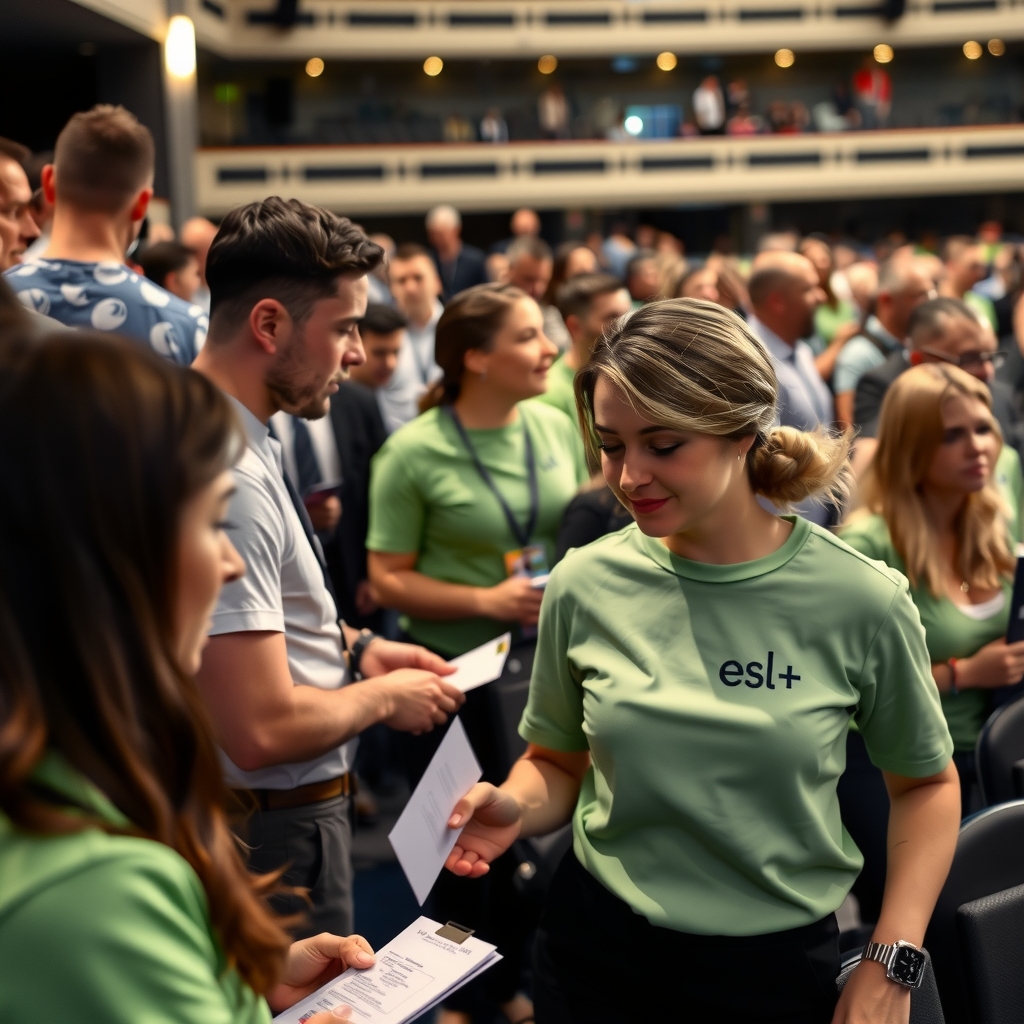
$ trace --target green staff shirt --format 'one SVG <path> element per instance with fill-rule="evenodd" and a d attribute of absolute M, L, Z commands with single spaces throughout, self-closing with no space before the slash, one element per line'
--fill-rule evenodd
<path fill-rule="evenodd" d="M 228 965 L 210 920 L 207 898 L 198 876 L 179 854 L 158 842 L 91 829 L 65 835 L 43 836 L 20 832 L 0 813 L 0 1021 L 31 1021 L 54 1015 L 81 1024 L 263 1024 L 270 1022 L 269 1008 Z M 49 754 L 38 767 L 34 777 L 116 828 L 129 824 L 108 799 L 57 755 Z"/>
<path fill-rule="evenodd" d="M 391 435 L 372 463 L 368 551 L 418 554 L 415 570 L 436 580 L 487 588 L 506 580 L 505 553 L 521 548 L 495 496 L 482 480 L 448 413 L 435 407 Z M 531 543 L 544 545 L 549 565 L 553 564 L 562 512 L 586 477 L 577 427 L 564 414 L 546 405 L 521 402 L 517 422 L 505 428 L 467 431 L 474 448 L 522 528 L 529 518 L 530 499 L 525 457 L 523 422 L 528 426 L 536 460 L 540 510 Z M 440 620 L 403 616 L 401 625 L 417 641 L 454 657 L 505 633 L 510 625 L 485 618 Z"/>
<path fill-rule="evenodd" d="M 1008 624 L 1012 583 L 1004 580 L 1005 602 L 1000 610 L 988 618 L 977 620 L 964 613 L 947 596 L 935 597 L 923 584 L 909 591 L 918 608 L 925 631 L 930 662 L 945 662 L 952 658 L 966 658 L 976 653 L 982 646 L 1005 635 Z M 989 713 L 991 692 L 979 689 L 967 689 L 954 694 L 941 694 L 941 704 L 957 751 L 973 751 L 977 737 Z M 894 547 L 886 521 L 881 515 L 868 515 L 856 520 L 842 531 L 842 539 L 869 557 L 880 561 L 904 574 L 906 570 L 905 563 Z"/>
<path fill-rule="evenodd" d="M 816 922 L 841 906 L 864 859 L 843 826 L 835 786 L 845 767 L 845 741 L 851 717 L 858 723 L 874 763 L 891 773 L 922 778 L 944 770 L 953 749 L 933 681 L 921 623 L 903 578 L 802 518 L 792 518 L 794 530 L 780 549 L 765 558 L 730 566 L 683 560 L 633 525 L 568 554 L 554 570 L 543 604 L 530 696 L 519 730 L 527 741 L 564 752 L 589 750 L 592 759 L 573 818 L 575 854 L 600 882 L 654 924 L 690 933 L 734 935 L 763 934 Z"/>
<path fill-rule="evenodd" d="M 574 389 L 574 382 L 576 371 L 567 365 L 563 354 L 552 364 L 548 373 L 547 384 L 547 392 L 530 401 L 548 404 L 558 409 L 568 416 L 574 423 L 578 422 L 577 412 Z"/>

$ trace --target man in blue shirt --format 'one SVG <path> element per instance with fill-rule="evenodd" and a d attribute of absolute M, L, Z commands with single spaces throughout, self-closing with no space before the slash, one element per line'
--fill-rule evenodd
<path fill-rule="evenodd" d="M 54 163 L 42 170 L 42 186 L 47 200 L 55 205 L 49 247 L 39 256 L 7 271 L 7 281 L 23 304 L 68 326 L 114 332 L 151 346 L 156 352 L 183 365 L 190 365 L 205 338 L 209 322 L 205 311 L 174 296 L 125 264 L 125 253 L 137 237 L 153 193 L 154 148 L 150 132 L 123 108 L 101 105 L 72 117 L 57 139 Z"/>

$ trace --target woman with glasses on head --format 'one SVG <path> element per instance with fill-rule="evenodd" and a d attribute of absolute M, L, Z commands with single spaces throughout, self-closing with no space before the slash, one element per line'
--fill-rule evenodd
<path fill-rule="evenodd" d="M 368 967 L 374 962 L 366 940 L 326 934 L 291 944 L 284 925 L 265 905 L 277 877 L 249 875 L 224 815 L 225 788 L 209 721 L 194 680 L 220 587 L 245 569 L 221 527 L 233 487 L 230 467 L 245 443 L 230 404 L 205 378 L 174 366 L 129 341 L 74 331 L 22 347 L 5 338 L 0 389 L 0 428 L 19 441 L 0 452 L 0 1021 L 24 1021 L 55 1014 L 85 1024 L 263 1024 L 349 966 Z"/>
<path fill-rule="evenodd" d="M 960 776 L 963 814 L 970 813 L 975 782 L 974 749 L 977 736 L 989 713 L 993 690 L 1018 683 L 1024 675 L 1024 643 L 1005 643 L 1015 559 L 1012 547 L 1017 527 L 995 481 L 1003 445 L 1000 428 L 993 415 L 989 390 L 979 379 L 947 361 L 913 367 L 895 380 L 885 397 L 879 422 L 878 447 L 860 489 L 864 508 L 853 515 L 841 535 L 844 541 L 870 557 L 884 562 L 906 575 L 925 630 L 931 669 L 954 744 L 954 759 Z"/>
<path fill-rule="evenodd" d="M 535 951 L 534 987 L 537 1024 L 620 1024 L 624 1021 L 708 1020 L 768 1024 L 907 1024 L 912 985 L 924 965 L 919 946 L 952 857 L 959 817 L 955 770 L 919 620 L 904 579 L 803 518 L 771 514 L 757 499 L 783 505 L 841 489 L 850 440 L 774 426 L 779 388 L 768 352 L 737 316 L 703 300 L 668 300 L 648 304 L 611 328 L 575 380 L 588 449 L 635 524 L 569 553 L 554 570 L 543 602 L 529 702 L 519 730 L 530 746 L 500 788 L 480 783 L 455 807 L 449 827 L 463 829 L 446 866 L 460 876 L 479 877 L 518 836 L 543 835 L 572 820 L 574 841 L 552 881 Z M 857 722 L 891 792 L 891 853 L 885 903 L 865 960 L 838 996 L 838 909 L 860 868 L 861 857 L 842 824 L 836 792 L 851 718 Z"/>

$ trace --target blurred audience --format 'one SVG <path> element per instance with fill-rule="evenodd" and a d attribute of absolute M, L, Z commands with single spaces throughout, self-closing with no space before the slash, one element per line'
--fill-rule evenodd
<path fill-rule="evenodd" d="M 419 400 L 428 388 L 441 374 L 434 357 L 435 328 L 444 308 L 440 298 L 442 285 L 434 261 L 427 250 L 414 243 L 404 243 L 397 248 L 390 264 L 389 275 L 391 289 L 397 309 L 406 319 L 405 331 L 396 367 L 389 381 L 380 387 L 378 394 L 386 428 L 390 433 L 416 417 L 419 411 Z"/>
<path fill-rule="evenodd" d="M 193 303 L 195 295 L 201 286 L 201 281 L 197 256 L 191 249 L 177 242 L 165 241 L 146 246 L 139 257 L 139 262 L 145 272 L 147 278 L 189 304 Z"/>
<path fill-rule="evenodd" d="M 55 206 L 49 246 L 37 260 L 7 270 L 8 281 L 27 305 L 70 326 L 117 332 L 151 347 L 158 353 L 186 366 L 192 362 L 205 337 L 210 322 L 200 307 L 190 304 L 136 274 L 125 265 L 125 254 L 137 237 L 153 194 L 154 148 L 151 132 L 123 107 L 99 106 L 73 116 L 57 138 L 54 163 L 42 170 L 42 186 L 48 201 Z"/>
<path fill-rule="evenodd" d="M 11 140 L 0 137 L 0 271 L 4 271 L 20 263 L 29 247 L 40 237 L 40 230 L 33 216 L 32 207 L 33 194 L 23 165 L 31 156 L 31 150 Z"/>
<path fill-rule="evenodd" d="M 650 249 L 644 250 L 640 249 L 630 258 L 625 268 L 625 281 L 635 309 L 658 297 L 663 287 L 661 268 L 657 253 Z"/>
<path fill-rule="evenodd" d="M 217 233 L 217 226 L 204 217 L 194 217 L 185 221 L 181 228 L 179 242 L 194 252 L 198 263 L 200 285 L 192 300 L 204 309 L 207 315 L 210 311 L 210 297 L 209 286 L 206 279 L 206 262 L 210 247 Z"/>
<path fill-rule="evenodd" d="M 696 124 L 702 135 L 714 135 L 723 133 L 726 121 L 726 103 L 718 77 L 712 74 L 705 77 L 692 95 L 692 105 Z"/>
<path fill-rule="evenodd" d="M 867 316 L 859 333 L 844 345 L 837 358 L 832 380 L 835 397 L 836 417 L 839 422 L 850 425 L 854 423 L 854 395 L 861 377 L 870 370 L 881 365 L 890 356 L 903 350 L 912 311 L 923 302 L 936 296 L 933 283 L 920 261 L 911 256 L 896 254 L 879 267 L 879 283 L 873 304 L 873 311 Z"/>
<path fill-rule="evenodd" d="M 973 288 L 988 276 L 985 247 L 970 237 L 961 235 L 947 239 L 943 248 L 943 275 L 939 283 L 938 290 L 940 295 L 962 300 L 976 312 L 994 331 L 998 330 L 998 321 L 992 300 Z"/>
<path fill-rule="evenodd" d="M 484 253 L 475 247 L 463 243 L 461 239 L 462 219 L 458 210 L 446 203 L 433 208 L 426 216 L 426 231 L 432 247 L 442 286 L 443 297 L 446 302 L 460 292 L 475 285 L 487 282 L 487 273 Z"/>

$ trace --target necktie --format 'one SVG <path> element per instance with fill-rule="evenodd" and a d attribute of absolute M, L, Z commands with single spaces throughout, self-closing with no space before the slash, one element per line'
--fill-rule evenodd
<path fill-rule="evenodd" d="M 293 435 L 293 444 L 298 480 L 298 490 L 301 495 L 308 495 L 315 486 L 323 482 L 322 475 L 313 445 L 310 430 L 305 420 L 293 415 L 292 419 Z"/>

